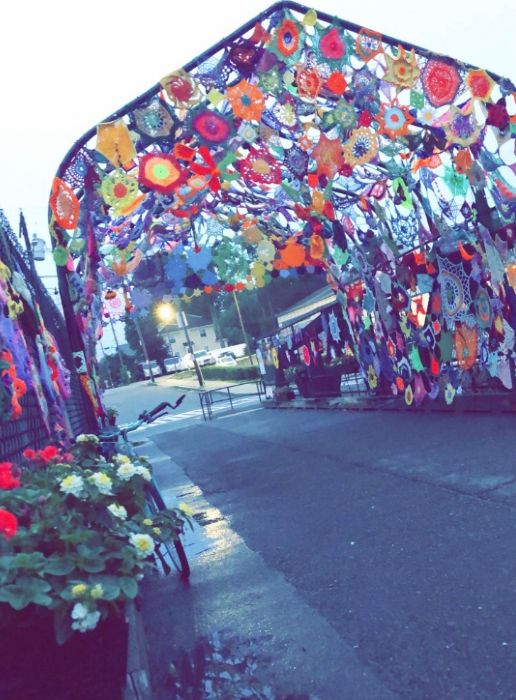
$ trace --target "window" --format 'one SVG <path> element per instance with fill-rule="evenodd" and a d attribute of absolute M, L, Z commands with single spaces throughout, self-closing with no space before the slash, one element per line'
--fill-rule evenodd
<path fill-rule="evenodd" d="M 200 332 L 200 337 L 207 337 L 207 333 L 205 329 L 201 329 Z"/>

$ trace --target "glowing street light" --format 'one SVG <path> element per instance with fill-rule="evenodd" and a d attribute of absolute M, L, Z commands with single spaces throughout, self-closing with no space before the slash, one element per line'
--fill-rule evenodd
<path fill-rule="evenodd" d="M 172 304 L 167 302 L 161 302 L 156 308 L 156 314 L 159 320 L 165 323 L 170 323 L 175 320 L 176 316 L 176 310 Z"/>
<path fill-rule="evenodd" d="M 161 322 L 166 323 L 170 323 L 177 319 L 179 327 L 181 327 L 184 333 L 187 342 L 188 350 L 192 358 L 199 385 L 202 387 L 204 386 L 204 381 L 202 373 L 195 356 L 187 327 L 188 323 L 184 312 L 180 309 L 178 300 L 177 305 L 177 309 L 171 302 L 163 302 L 158 305 L 155 310 L 156 315 Z"/>

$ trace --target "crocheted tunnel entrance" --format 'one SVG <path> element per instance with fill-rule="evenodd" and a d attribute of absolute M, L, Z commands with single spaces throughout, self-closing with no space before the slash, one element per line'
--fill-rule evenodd
<path fill-rule="evenodd" d="M 71 149 L 60 166 L 52 187 L 50 224 L 69 323 L 76 327 L 77 354 L 84 357 L 84 384 L 93 395 L 92 370 L 103 307 L 116 301 L 124 312 L 143 314 L 160 299 L 255 288 L 275 277 L 323 272 L 335 290 L 360 368 L 371 387 L 381 383 L 410 403 L 445 392 L 453 398 L 466 374 L 479 362 L 506 387 L 511 387 L 516 315 L 515 204 L 515 86 L 507 79 L 287 1 L 275 5 L 185 67 L 167 74 L 154 86 L 90 130 Z M 142 278 L 154 281 L 141 288 Z"/>

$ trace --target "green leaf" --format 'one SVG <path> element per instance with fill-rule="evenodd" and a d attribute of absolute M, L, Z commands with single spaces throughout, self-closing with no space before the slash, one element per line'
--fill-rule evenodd
<path fill-rule="evenodd" d="M 105 569 L 105 562 L 103 558 L 93 555 L 82 557 L 77 561 L 77 566 L 83 570 L 89 573 L 99 573 Z"/>
<path fill-rule="evenodd" d="M 0 590 L 0 602 L 8 602 L 15 610 L 20 610 L 32 603 L 46 607 L 50 607 L 53 601 L 51 597 L 47 594 L 51 589 L 50 584 L 43 580 L 29 577 L 18 577 L 17 583 L 4 586 Z"/>
<path fill-rule="evenodd" d="M 43 554 L 39 552 L 34 552 L 32 553 L 18 553 L 13 557 L 12 566 L 20 569 L 37 570 L 42 570 L 45 563 L 45 558 Z"/>
<path fill-rule="evenodd" d="M 134 599 L 138 592 L 138 586 L 137 582 L 134 578 L 130 578 L 126 577 L 126 578 L 119 578 L 119 584 L 122 591 L 129 599 Z"/>
<path fill-rule="evenodd" d="M 45 567 L 45 571 L 50 574 L 57 575 L 67 575 L 76 567 L 76 560 L 70 555 L 62 555 L 54 554 L 46 559 Z"/>

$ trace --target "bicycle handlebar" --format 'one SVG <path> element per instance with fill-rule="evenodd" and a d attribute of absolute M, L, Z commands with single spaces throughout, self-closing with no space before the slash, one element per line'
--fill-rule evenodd
<path fill-rule="evenodd" d="M 154 419 L 160 414 L 164 412 L 168 408 L 175 410 L 181 405 L 184 400 L 186 395 L 182 393 L 176 401 L 174 405 L 173 405 L 168 402 L 163 402 L 159 404 L 154 408 L 149 411 L 145 411 L 140 414 L 138 418 L 139 420 L 144 422 L 149 423 Z"/>
<path fill-rule="evenodd" d="M 161 412 L 167 408 L 168 407 L 172 408 L 171 404 L 167 402 L 163 402 L 159 404 L 154 408 L 146 414 L 150 418 L 154 417 L 157 414 Z"/>

